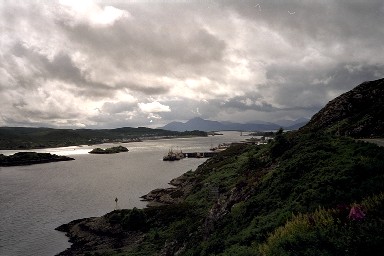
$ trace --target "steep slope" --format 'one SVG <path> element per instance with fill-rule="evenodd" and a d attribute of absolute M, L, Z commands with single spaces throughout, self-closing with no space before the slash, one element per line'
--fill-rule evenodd
<path fill-rule="evenodd" d="M 323 109 L 313 116 L 309 123 L 300 130 L 304 131 L 317 131 L 322 130 L 331 134 L 345 135 L 357 138 L 378 137 L 384 137 L 384 79 L 380 79 L 373 81 L 365 82 L 359 85 L 354 89 L 343 94 L 328 103 Z"/>

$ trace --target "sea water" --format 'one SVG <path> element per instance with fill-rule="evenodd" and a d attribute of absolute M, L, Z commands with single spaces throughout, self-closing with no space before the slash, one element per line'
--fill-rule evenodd
<path fill-rule="evenodd" d="M 129 149 L 129 152 L 106 155 L 87 154 L 91 149 L 96 147 L 107 148 L 117 144 L 106 144 L 91 146 L 81 146 L 61 148 L 32 150 L 38 152 L 47 152 L 74 157 L 74 161 L 50 163 L 26 166 L 6 167 L 0 167 L 0 255 L 4 256 L 23 255 L 54 255 L 64 250 L 70 246 L 64 233 L 53 230 L 60 225 L 76 219 L 89 217 L 100 216 L 115 209 L 116 205 L 115 198 L 118 198 L 117 207 L 121 208 L 145 207 L 146 203 L 139 200 L 141 196 L 156 188 L 167 188 L 170 180 L 189 170 L 194 170 L 207 159 L 194 158 L 171 162 L 162 161 L 162 157 L 171 149 L 186 152 L 208 151 L 211 146 L 216 146 L 220 143 L 237 142 L 244 138 L 238 132 L 223 132 L 224 135 L 204 137 L 152 140 L 121 144 Z M 0 153 L 8 155 L 17 151 L 7 150 Z"/>

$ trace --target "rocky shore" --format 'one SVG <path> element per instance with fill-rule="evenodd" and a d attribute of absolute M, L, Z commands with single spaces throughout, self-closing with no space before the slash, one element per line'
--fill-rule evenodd
<path fill-rule="evenodd" d="M 168 183 L 173 186 L 169 188 L 163 188 L 155 189 L 151 191 L 147 194 L 142 196 L 142 201 L 148 201 L 148 207 L 150 207 L 162 205 L 166 205 L 180 203 L 184 200 L 185 196 L 189 194 L 194 184 L 193 179 L 189 178 L 190 171 L 178 177 L 173 179 Z"/>
<path fill-rule="evenodd" d="M 124 215 L 132 210 L 116 210 L 100 217 L 94 217 L 75 220 L 60 226 L 55 230 L 65 232 L 72 244 L 70 248 L 58 254 L 58 256 L 86 255 L 91 252 L 93 253 L 97 252 L 101 254 L 106 253 L 114 253 L 125 252 L 133 250 L 139 246 L 144 239 L 146 235 L 139 227 L 137 230 L 125 230 L 121 221 L 115 221 L 118 216 Z M 190 176 L 191 172 L 187 172 L 179 177 L 171 180 L 169 184 L 174 187 L 162 189 L 156 189 L 143 196 L 142 200 L 148 202 L 148 208 L 144 209 L 147 216 L 151 216 L 155 210 L 161 212 L 162 206 L 164 206 L 181 203 L 192 188 L 194 183 Z M 168 255 L 165 248 L 164 254 L 159 255 Z M 158 221 L 158 218 L 154 217 L 152 218 Z"/>
<path fill-rule="evenodd" d="M 70 223 L 59 226 L 56 230 L 63 232 L 66 232 L 66 236 L 68 236 L 72 246 L 66 250 L 58 254 L 61 256 L 84 255 L 91 251 L 94 252 L 104 253 L 113 251 L 118 252 L 138 245 L 143 238 L 143 233 L 134 231 L 130 232 L 124 231 L 120 224 L 111 224 L 110 219 L 111 215 L 115 213 L 115 211 L 101 217 L 88 218 L 71 221 Z"/>

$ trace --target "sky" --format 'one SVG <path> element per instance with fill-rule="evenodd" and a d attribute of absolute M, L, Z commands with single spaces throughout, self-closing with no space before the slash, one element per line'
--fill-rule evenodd
<path fill-rule="evenodd" d="M 266 0 L 262 1 L 246 0 L 229 1 L 223 0 L 106 0 L 102 1 L 82 0 L 39 1 L 1 0 L 0 7 L 0 126 L 17 126 L 79 128 L 105 128 L 149 126 L 158 127 L 173 121 L 184 121 L 196 117 L 213 120 L 247 123 L 259 120 L 271 122 L 311 117 L 329 101 L 365 81 L 384 78 L 384 0 L 319 0 L 309 1 L 287 0 Z"/>

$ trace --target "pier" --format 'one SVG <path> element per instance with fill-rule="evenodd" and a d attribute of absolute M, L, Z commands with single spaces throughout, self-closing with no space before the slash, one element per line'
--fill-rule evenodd
<path fill-rule="evenodd" d="M 175 152 L 174 153 L 171 149 L 166 156 L 163 157 L 163 161 L 171 161 L 180 160 L 184 158 L 207 158 L 212 157 L 218 153 L 219 152 L 191 152 L 185 153 L 181 151 Z"/>
<path fill-rule="evenodd" d="M 218 153 L 219 152 L 215 152 L 211 151 L 213 152 L 197 152 L 181 153 L 185 156 L 183 157 L 190 158 L 207 158 L 212 157 Z"/>

